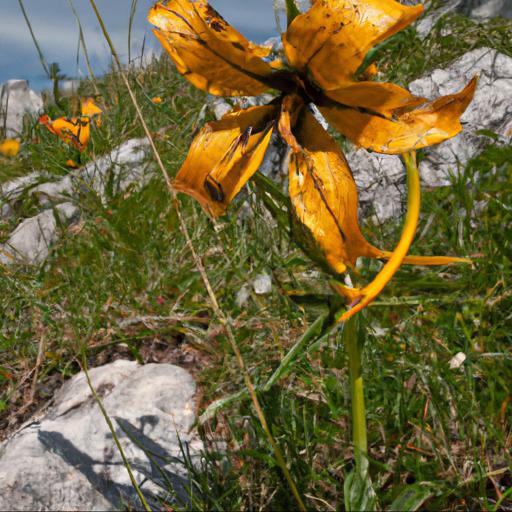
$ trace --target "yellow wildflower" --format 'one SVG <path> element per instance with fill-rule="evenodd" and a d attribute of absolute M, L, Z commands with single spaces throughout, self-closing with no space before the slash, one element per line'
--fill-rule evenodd
<path fill-rule="evenodd" d="M 0 154 L 5 157 L 14 158 L 18 153 L 20 149 L 20 141 L 13 139 L 6 139 L 0 143 Z"/>

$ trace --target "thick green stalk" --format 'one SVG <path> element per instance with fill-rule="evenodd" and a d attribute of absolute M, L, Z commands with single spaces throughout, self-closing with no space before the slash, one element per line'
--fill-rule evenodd
<path fill-rule="evenodd" d="M 343 329 L 343 340 L 349 360 L 350 387 L 351 391 L 353 436 L 353 442 L 355 453 L 356 469 L 359 473 L 361 477 L 365 478 L 368 471 L 366 417 L 365 411 L 364 392 L 364 384 L 362 374 L 362 356 L 363 346 L 358 327 L 360 319 L 360 315 L 354 315 L 345 322 Z"/>

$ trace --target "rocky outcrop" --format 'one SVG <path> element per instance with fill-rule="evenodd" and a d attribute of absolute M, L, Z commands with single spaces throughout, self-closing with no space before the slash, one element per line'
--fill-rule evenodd
<path fill-rule="evenodd" d="M 426 157 L 419 166 L 424 184 L 431 186 L 442 186 L 450 183 L 449 176 L 457 174 L 470 159 L 479 154 L 490 141 L 487 131 L 497 135 L 503 143 L 510 143 L 512 135 L 512 58 L 489 48 L 481 48 L 469 52 L 444 69 L 437 69 L 410 84 L 410 90 L 415 94 L 431 98 L 452 93 L 460 89 L 475 75 L 479 76 L 478 86 L 473 100 L 461 119 L 464 128 L 461 134 L 446 142 L 425 150 Z"/>
<path fill-rule="evenodd" d="M 80 373 L 67 382 L 55 396 L 52 405 L 44 416 L 29 423 L 0 446 L 0 510 L 101 510 L 142 509 L 108 427 L 90 391 L 84 373 Z M 195 384 L 190 374 L 181 368 L 166 364 L 149 364 L 141 367 L 135 362 L 119 360 L 114 363 L 90 370 L 92 383 L 111 418 L 136 480 L 149 503 L 156 509 L 161 508 L 155 496 L 164 496 L 172 502 L 172 490 L 167 487 L 172 484 L 175 495 L 174 502 L 182 506 L 188 501 L 185 485 L 187 472 L 183 464 L 182 448 L 188 451 L 193 461 L 202 450 L 202 443 L 189 432 L 195 420 Z"/>
<path fill-rule="evenodd" d="M 41 96 L 29 88 L 27 80 L 10 80 L 1 86 L 0 95 L 0 118 L 2 121 L 2 126 L 5 126 L 5 134 L 7 138 L 15 138 L 20 136 L 23 128 L 23 121 L 26 114 L 32 115 L 36 115 L 43 109 L 43 101 Z"/>
<path fill-rule="evenodd" d="M 48 257 L 49 246 L 59 238 L 60 228 L 65 228 L 80 218 L 80 210 L 76 205 L 79 194 L 92 192 L 98 195 L 104 203 L 107 199 L 107 193 L 115 195 L 142 187 L 152 175 L 153 169 L 151 165 L 144 163 L 148 144 L 146 139 L 130 139 L 109 154 L 51 182 L 49 177 L 34 173 L 2 185 L 0 189 L 0 219 L 5 219 L 13 215 L 17 204 L 27 194 L 38 201 L 44 211 L 34 217 L 23 220 L 11 235 L 6 243 L 0 246 L 0 263 L 11 264 L 16 262 L 28 264 L 40 264 Z"/>
<path fill-rule="evenodd" d="M 9 238 L 5 244 L 0 244 L 0 263 L 6 265 L 11 264 L 15 262 L 33 264 L 40 264 L 47 258 L 50 245 L 58 239 L 59 235 L 59 225 L 66 226 L 79 219 L 79 209 L 71 203 L 67 202 L 56 206 L 54 209 L 48 209 L 37 215 L 21 222 Z"/>
<path fill-rule="evenodd" d="M 479 75 L 479 82 L 474 99 L 462 117 L 463 129 L 461 134 L 441 144 L 426 148 L 420 167 L 420 171 L 423 184 L 432 187 L 444 186 L 450 184 L 450 177 L 458 174 L 468 161 L 479 154 L 490 141 L 487 132 L 495 133 L 503 143 L 509 143 L 512 135 L 512 58 L 488 48 L 481 48 L 466 54 L 444 69 L 437 69 L 427 75 L 411 83 L 409 88 L 415 94 L 431 98 L 452 93 L 459 90 L 475 75 Z M 384 221 L 403 212 L 405 199 L 405 172 L 399 156 L 371 154 L 363 150 L 356 150 L 346 154 L 348 159 L 360 192 L 360 201 L 364 213 L 375 213 L 378 220 Z"/>
<path fill-rule="evenodd" d="M 463 14 L 472 18 L 478 21 L 494 18 L 500 16 L 506 18 L 512 18 L 512 2 L 509 0 L 447 0 L 446 2 L 442 2 L 440 6 L 429 11 L 417 22 L 416 27 L 418 35 L 422 38 L 427 37 L 435 25 L 443 16 L 454 13 Z M 424 3 L 420 1 L 411 0 L 407 3 L 413 4 Z"/>

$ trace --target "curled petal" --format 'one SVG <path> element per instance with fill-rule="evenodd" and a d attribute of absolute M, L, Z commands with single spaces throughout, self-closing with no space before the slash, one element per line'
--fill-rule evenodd
<path fill-rule="evenodd" d="M 209 123 L 199 131 L 191 145 L 188 155 L 174 182 L 175 189 L 188 194 L 197 199 L 205 210 L 213 216 L 223 215 L 231 201 L 261 165 L 273 131 L 274 119 L 277 113 L 277 106 L 262 106 L 239 111 L 226 115 L 221 121 Z"/>
<path fill-rule="evenodd" d="M 414 153 L 403 155 L 406 163 L 408 186 L 408 206 L 407 215 L 401 238 L 399 242 L 388 261 L 370 284 L 358 291 L 350 291 L 341 285 L 338 286 L 338 291 L 354 300 L 352 307 L 339 318 L 340 323 L 346 321 L 357 312 L 362 310 L 378 296 L 396 272 L 401 265 L 407 253 L 414 238 L 419 217 L 420 207 L 420 181 L 419 174 L 416 163 L 416 158 Z"/>
<path fill-rule="evenodd" d="M 475 76 L 463 90 L 455 94 L 442 97 L 413 109 L 398 109 L 393 111 L 391 119 L 354 108 L 339 106 L 329 106 L 319 107 L 322 113 L 331 125 L 357 145 L 379 153 L 394 154 L 399 154 L 411 151 L 442 142 L 458 134 L 462 128 L 460 121 L 460 117 L 472 99 L 477 85 L 477 79 Z"/>
<path fill-rule="evenodd" d="M 302 148 L 295 137 L 292 132 L 292 128 L 297 122 L 300 113 L 304 106 L 304 101 L 298 95 L 287 95 L 283 100 L 281 106 L 281 112 L 279 117 L 278 126 L 279 132 L 281 136 L 294 153 L 302 152 Z"/>
<path fill-rule="evenodd" d="M 308 110 L 304 110 L 294 131 L 297 142 L 300 146 L 300 151 L 293 153 L 290 158 L 289 171 L 289 193 L 294 215 L 297 221 L 294 226 L 296 235 L 314 259 L 326 261 L 330 268 L 339 274 L 345 271 L 347 266 L 353 266 L 359 256 L 366 255 L 374 250 L 361 233 L 357 218 L 358 197 L 355 183 L 346 160 L 337 145 Z"/>
<path fill-rule="evenodd" d="M 426 102 L 425 98 L 415 96 L 405 89 L 397 85 L 390 83 L 369 82 L 355 82 L 334 90 L 324 92 L 327 97 L 345 106 L 356 107 L 367 111 L 371 111 L 389 118 L 393 116 L 394 112 L 399 109 L 410 109 Z"/>
<path fill-rule="evenodd" d="M 198 2 L 191 0 L 168 0 L 156 4 L 149 12 L 148 20 L 155 28 L 153 32 L 174 62 L 179 72 L 195 86 L 214 95 L 233 96 L 260 94 L 269 88 L 268 77 L 273 73 L 273 66 L 263 60 L 270 55 L 271 49 L 258 46 L 250 42 L 234 29 L 210 6 L 206 0 Z"/>
<path fill-rule="evenodd" d="M 372 47 L 409 25 L 422 13 L 423 9 L 421 5 L 410 7 L 404 6 L 393 0 L 316 0 L 312 7 L 305 13 L 296 17 L 283 36 L 283 44 L 289 64 L 300 72 L 308 73 L 322 90 L 332 90 L 340 87 L 348 81 L 353 81 L 353 76 L 363 62 L 366 54 Z"/>

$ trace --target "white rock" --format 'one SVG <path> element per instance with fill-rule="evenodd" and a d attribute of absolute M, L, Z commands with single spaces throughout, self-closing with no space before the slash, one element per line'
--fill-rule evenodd
<path fill-rule="evenodd" d="M 111 186 L 114 195 L 124 192 L 133 184 L 138 190 L 146 183 L 153 170 L 150 165 L 141 165 L 146 155 L 146 151 L 149 146 L 147 139 L 131 139 L 114 149 L 111 153 L 92 162 L 83 168 L 75 169 L 67 175 L 54 182 L 48 182 L 32 189 L 31 194 L 37 196 L 42 204 L 63 200 L 68 200 L 70 196 L 75 196 L 81 191 L 95 191 L 105 204 L 107 186 Z"/>
<path fill-rule="evenodd" d="M 16 203 L 23 195 L 27 191 L 41 181 L 41 177 L 40 173 L 34 172 L 15 179 L 0 185 L 0 219 L 6 219 L 12 216 L 14 207 Z"/>
<path fill-rule="evenodd" d="M 40 264 L 47 258 L 50 244 L 54 243 L 58 238 L 58 233 L 59 223 L 65 226 L 70 224 L 77 219 L 79 215 L 78 207 L 68 202 L 56 206 L 55 209 L 49 209 L 35 216 L 25 220 L 19 225 L 11 235 L 5 244 L 0 245 L 0 263 L 7 265 L 16 262 L 28 264 Z"/>
<path fill-rule="evenodd" d="M 471 17 L 479 20 L 493 18 L 499 16 L 507 18 L 512 18 L 512 2 L 509 0 L 465 0 L 465 11 L 468 12 Z"/>
<path fill-rule="evenodd" d="M 395 155 L 382 155 L 374 153 L 370 153 L 363 149 L 358 149 L 350 152 L 346 155 L 358 189 L 360 210 L 363 217 L 374 215 L 374 221 L 383 222 L 389 219 L 398 217 L 404 211 L 405 184 L 406 180 L 405 170 L 401 159 Z"/>
<path fill-rule="evenodd" d="M 26 114 L 32 115 L 36 115 L 43 109 L 43 101 L 41 96 L 30 89 L 26 80 L 10 80 L 1 86 L 0 99 L 0 107 L 2 122 L 5 116 L 6 137 L 17 137 L 21 134 L 23 127 L 23 119 Z"/>
<path fill-rule="evenodd" d="M 56 181 L 50 181 L 37 185 L 41 180 L 41 175 L 36 173 L 14 180 L 3 185 L 0 190 L 0 219 L 9 217 L 12 213 L 12 205 L 26 192 L 37 198 L 45 210 L 34 217 L 24 220 L 11 235 L 6 244 L 0 246 L 0 263 L 7 264 L 22 262 L 28 264 L 41 264 L 48 255 L 49 245 L 57 240 L 59 236 L 58 224 L 51 206 L 57 204 L 56 208 L 62 224 L 66 226 L 77 220 L 80 214 L 79 209 L 68 201 L 85 191 L 95 191 L 105 204 L 107 190 L 114 195 L 125 192 L 131 188 L 138 190 L 148 181 L 154 170 L 150 164 L 144 165 L 148 143 L 146 139 L 130 139 L 109 154 L 94 161 L 83 168 L 77 169 Z"/>
<path fill-rule="evenodd" d="M 464 127 L 462 133 L 451 139 L 440 144 L 425 149 L 425 157 L 420 165 L 422 184 L 432 187 L 444 186 L 450 184 L 450 176 L 457 174 L 470 159 L 478 155 L 489 142 L 489 138 L 478 134 L 478 130 L 488 130 L 500 135 L 504 143 L 510 143 L 512 129 L 512 59 L 491 49 L 481 48 L 468 53 L 458 59 L 445 69 L 437 69 L 425 77 L 410 83 L 410 90 L 414 93 L 431 99 L 456 92 L 465 86 L 476 73 L 480 76 L 476 93 L 473 101 L 461 118 Z M 384 221 L 403 213 L 405 205 L 405 171 L 399 156 L 370 153 L 361 149 L 348 152 L 347 157 L 358 187 L 363 215 L 374 211 L 378 220 Z"/>
<path fill-rule="evenodd" d="M 243 286 L 237 293 L 235 298 L 235 302 L 238 308 L 243 308 L 247 303 L 250 297 L 250 291 L 248 287 L 249 286 Z"/>
<path fill-rule="evenodd" d="M 488 48 L 481 48 L 472 51 L 459 58 L 444 70 L 437 69 L 430 74 L 411 83 L 410 90 L 415 94 L 432 98 L 453 93 L 463 88 L 473 76 L 479 75 L 478 86 L 473 100 L 461 118 L 464 128 L 461 134 L 441 144 L 427 149 L 426 158 L 420 165 L 422 180 L 427 186 L 438 186 L 450 184 L 450 174 L 458 174 L 459 170 L 472 158 L 478 155 L 489 142 L 489 138 L 476 132 L 480 130 L 489 130 L 501 136 L 504 143 L 510 143 L 512 131 L 512 58 Z"/>
<path fill-rule="evenodd" d="M 427 37 L 436 23 L 439 19 L 447 14 L 454 12 L 459 8 L 463 1 L 464 0 L 449 0 L 439 8 L 422 16 L 416 24 L 416 30 L 419 37 L 423 39 Z"/>
<path fill-rule="evenodd" d="M 449 364 L 450 369 L 454 370 L 460 368 L 462 364 L 463 364 L 467 357 L 463 352 L 458 352 L 455 356 L 450 359 Z"/>
<path fill-rule="evenodd" d="M 265 295 L 270 293 L 272 289 L 272 280 L 270 276 L 266 273 L 262 273 L 255 278 L 253 282 L 253 286 L 254 292 L 258 295 Z"/>
<path fill-rule="evenodd" d="M 512 2 L 509 0 L 448 0 L 438 8 L 426 13 L 426 15 L 420 18 L 416 25 L 416 29 L 419 36 L 422 39 L 427 37 L 436 23 L 445 15 L 453 13 L 463 14 L 480 21 L 492 18 L 499 16 L 507 18 L 512 18 Z M 409 4 L 422 2 L 414 0 L 410 0 Z"/>
<path fill-rule="evenodd" d="M 142 509 L 130 482 L 129 477 L 104 419 L 90 392 L 84 374 L 80 373 L 67 382 L 54 398 L 54 404 L 42 419 L 32 422 L 0 446 L 0 510 L 118 510 L 123 508 L 123 501 L 131 508 Z M 166 473 L 180 499 L 187 502 L 183 485 L 186 472 L 180 463 L 181 455 L 178 437 L 194 458 L 202 448 L 201 442 L 189 432 L 195 420 L 195 384 L 189 373 L 177 366 L 150 364 L 141 367 L 135 362 L 119 360 L 114 363 L 90 370 L 92 382 L 114 424 L 118 436 L 142 491 L 155 509 L 159 508 L 152 497 L 161 490 L 162 476 L 143 451 L 129 439 L 119 424 L 150 452 Z"/>

